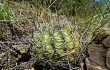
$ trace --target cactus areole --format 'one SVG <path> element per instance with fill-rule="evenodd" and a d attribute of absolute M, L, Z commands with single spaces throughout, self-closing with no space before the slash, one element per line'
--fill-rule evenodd
<path fill-rule="evenodd" d="M 41 59 L 47 59 L 51 61 L 53 63 L 55 63 L 59 61 L 61 62 L 66 61 L 70 61 L 70 62 L 74 61 L 74 57 L 78 55 L 79 51 L 81 51 L 80 44 L 80 36 L 78 32 L 76 32 L 78 31 L 69 26 L 62 26 L 56 25 L 54 26 L 45 26 L 35 32 L 34 37 L 35 46 L 34 49 L 34 55 L 39 55 L 37 56 Z"/>

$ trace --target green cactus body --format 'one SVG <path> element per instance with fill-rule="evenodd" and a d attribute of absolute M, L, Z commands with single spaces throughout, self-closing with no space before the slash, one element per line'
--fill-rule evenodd
<path fill-rule="evenodd" d="M 53 59 L 55 58 L 55 54 L 60 57 L 57 59 L 60 61 L 65 61 L 67 60 L 72 61 L 74 60 L 73 55 L 77 55 L 79 53 L 80 49 L 80 41 L 79 43 L 80 36 L 78 32 L 77 31 L 73 31 L 73 30 L 72 28 L 68 26 L 69 27 L 61 27 L 57 25 L 58 26 L 50 27 L 46 27 L 41 30 L 40 31 L 35 33 L 34 36 L 35 45 L 34 50 L 35 54 L 39 55 L 39 59 L 40 57 L 41 59 L 47 57 L 45 58 Z M 46 55 L 45 57 L 42 55 Z M 54 59 L 53 62 L 55 62 Z"/>

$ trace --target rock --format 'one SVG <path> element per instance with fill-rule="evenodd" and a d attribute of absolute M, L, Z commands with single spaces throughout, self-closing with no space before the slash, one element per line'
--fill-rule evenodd
<path fill-rule="evenodd" d="M 104 28 L 103 27 L 102 32 L 99 33 L 95 39 L 96 41 L 101 42 L 102 41 L 109 36 L 110 36 L 110 28 Z"/>
<path fill-rule="evenodd" d="M 100 33 L 99 34 L 96 38 L 87 48 L 88 58 L 84 61 L 86 61 L 86 64 L 87 70 L 110 70 L 110 28 L 106 28 L 102 30 L 104 31 Z"/>
<path fill-rule="evenodd" d="M 106 58 L 105 54 L 106 56 L 106 51 L 104 47 L 103 48 L 103 44 L 99 44 L 93 43 L 89 45 L 87 49 L 87 50 L 89 57 L 88 56 L 89 62 L 90 62 L 92 66 L 103 66 L 104 68 L 106 59 L 105 56 Z"/>
<path fill-rule="evenodd" d="M 110 36 L 107 37 L 107 38 L 102 41 L 102 43 L 103 43 L 105 47 L 109 47 L 110 49 Z"/>
<path fill-rule="evenodd" d="M 12 45 L 12 47 L 20 51 L 21 54 L 26 53 L 27 53 L 30 47 L 29 43 L 28 45 L 24 44 L 20 44 L 18 45 Z"/>
<path fill-rule="evenodd" d="M 95 66 L 91 64 L 89 59 L 87 57 L 86 60 L 85 59 L 87 69 L 85 70 L 109 70 L 107 68 L 99 66 L 100 65 L 95 65 Z"/>
<path fill-rule="evenodd" d="M 107 50 L 106 60 L 106 64 L 109 69 L 110 69 L 110 47 L 108 51 Z"/>
<path fill-rule="evenodd" d="M 29 60 L 31 57 L 31 55 L 29 53 L 30 44 L 26 45 L 27 44 L 20 44 L 18 45 L 12 45 L 12 46 L 15 50 L 17 54 L 16 58 L 17 62 L 19 62 L 24 61 L 24 62 Z"/>
<path fill-rule="evenodd" d="M 110 35 L 110 28 L 103 28 L 103 32 L 104 32 L 109 35 Z"/>
<path fill-rule="evenodd" d="M 95 40 L 98 42 L 100 42 L 104 40 L 108 35 L 106 32 L 102 32 L 98 34 Z"/>

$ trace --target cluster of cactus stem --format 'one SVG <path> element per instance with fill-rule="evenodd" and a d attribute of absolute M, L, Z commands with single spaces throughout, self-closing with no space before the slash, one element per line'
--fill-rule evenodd
<path fill-rule="evenodd" d="M 55 25 L 53 26 L 45 26 L 35 32 L 34 37 L 35 46 L 34 49 L 34 54 L 39 55 L 37 56 L 41 59 L 47 59 L 52 61 L 53 62 L 60 61 L 64 62 L 62 61 L 74 61 L 74 57 L 81 51 L 80 44 L 80 36 L 77 30 L 74 28 L 70 26 L 60 25 Z"/>

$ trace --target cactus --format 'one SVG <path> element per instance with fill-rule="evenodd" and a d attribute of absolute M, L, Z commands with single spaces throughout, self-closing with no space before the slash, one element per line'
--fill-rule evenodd
<path fill-rule="evenodd" d="M 77 56 L 80 50 L 81 50 L 80 45 L 80 41 L 79 43 L 80 37 L 80 36 L 78 32 L 76 32 L 78 31 L 69 26 L 65 26 L 55 25 L 53 27 L 49 26 L 42 27 L 42 29 L 39 29 L 34 35 L 35 46 L 34 49 L 34 54 L 37 54 L 38 55 L 40 59 L 46 59 L 44 58 L 49 59 L 51 59 L 52 63 L 53 62 L 57 61 L 55 60 L 60 61 L 68 61 L 66 60 L 70 61 L 74 61 L 74 57 L 76 54 Z"/>

